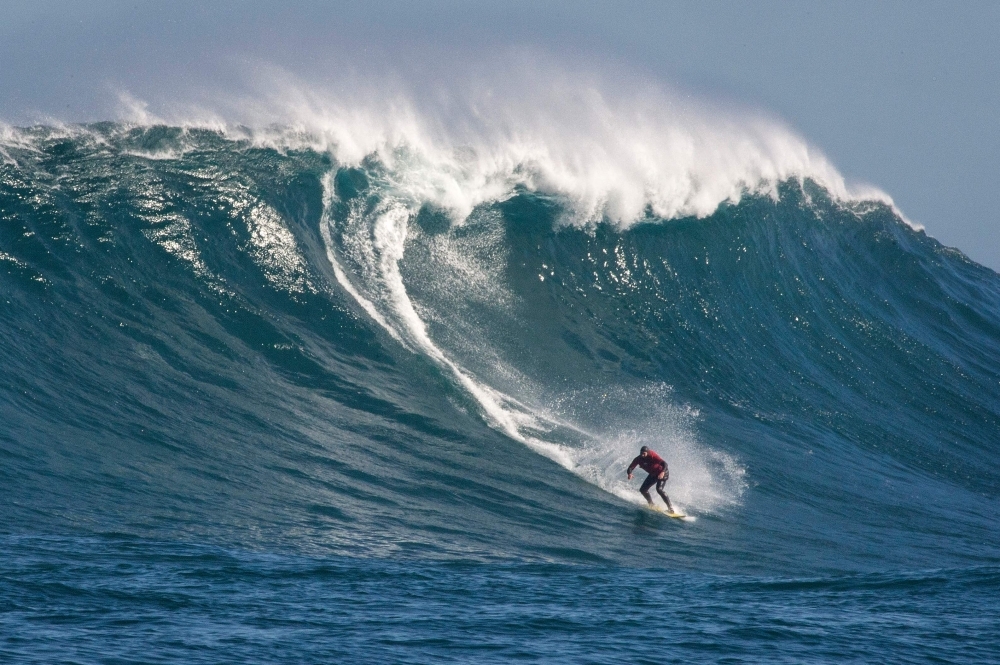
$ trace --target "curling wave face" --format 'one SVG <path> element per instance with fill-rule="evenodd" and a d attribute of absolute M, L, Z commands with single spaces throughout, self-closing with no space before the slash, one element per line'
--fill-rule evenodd
<path fill-rule="evenodd" d="M 991 526 L 1000 487 L 993 437 L 1000 419 L 1000 279 L 907 225 L 884 196 L 853 194 L 826 161 L 789 133 L 766 123 L 664 122 L 645 105 L 617 105 L 592 92 L 573 99 L 578 119 L 559 127 L 556 110 L 532 119 L 513 104 L 465 115 L 446 132 L 415 106 L 351 113 L 309 99 L 295 101 L 303 122 L 278 130 L 121 125 L 3 130 L 0 175 L 0 278 L 4 282 L 2 363 L 12 379 L 3 388 L 2 480 L 12 498 L 5 529 L 113 531 L 335 553 L 658 563 L 701 568 L 857 568 L 994 560 L 999 549 Z M 624 481 L 624 466 L 644 443 L 671 463 L 670 497 L 697 518 L 696 527 L 664 531 L 656 516 L 636 511 L 637 492 Z M 653 546 L 640 556 L 629 544 L 638 530 Z"/>

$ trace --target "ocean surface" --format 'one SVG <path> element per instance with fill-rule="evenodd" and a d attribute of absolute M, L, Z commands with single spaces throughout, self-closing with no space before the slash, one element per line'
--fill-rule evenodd
<path fill-rule="evenodd" d="M 0 130 L 0 663 L 986 663 L 1000 660 L 1000 276 L 911 226 L 884 195 L 851 195 L 825 165 L 767 163 L 713 184 L 714 167 L 602 188 L 602 178 L 624 182 L 640 166 L 661 173 L 645 154 L 618 171 L 575 170 L 579 160 L 451 146 L 446 160 L 415 140 L 336 150 L 293 128 L 235 128 L 109 123 Z M 644 444 L 669 462 L 668 496 L 688 519 L 675 521 L 649 510 L 624 469 Z"/>

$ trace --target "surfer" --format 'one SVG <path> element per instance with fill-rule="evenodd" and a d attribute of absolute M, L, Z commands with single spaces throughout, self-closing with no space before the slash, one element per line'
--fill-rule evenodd
<path fill-rule="evenodd" d="M 632 461 L 627 470 L 628 479 L 631 480 L 633 476 L 632 472 L 638 465 L 649 474 L 642 484 L 639 490 L 651 507 L 655 507 L 648 490 L 655 484 L 657 492 L 665 502 L 670 513 L 674 512 L 668 497 L 663 489 L 669 474 L 667 463 L 656 453 L 646 446 L 642 446 L 639 455 Z"/>

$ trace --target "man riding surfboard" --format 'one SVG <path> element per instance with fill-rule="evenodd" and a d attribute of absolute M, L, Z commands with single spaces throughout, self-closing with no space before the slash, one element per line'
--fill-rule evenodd
<path fill-rule="evenodd" d="M 674 512 L 668 497 L 663 489 L 669 474 L 667 463 L 656 453 L 646 446 L 642 446 L 639 455 L 632 461 L 627 470 L 628 479 L 631 480 L 633 476 L 632 472 L 638 466 L 649 474 L 642 484 L 639 490 L 646 500 L 651 508 L 655 508 L 648 490 L 655 484 L 658 493 L 664 501 L 670 514 Z"/>

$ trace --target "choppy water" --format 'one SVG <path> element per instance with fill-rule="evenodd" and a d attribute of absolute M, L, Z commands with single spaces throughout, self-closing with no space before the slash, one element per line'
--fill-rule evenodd
<path fill-rule="evenodd" d="M 998 659 L 1000 456 L 1000 277 L 912 228 L 884 201 L 849 200 L 806 176 L 722 202 L 709 216 L 661 218 L 654 201 L 634 224 L 588 216 L 561 191 L 517 178 L 457 214 L 417 156 L 404 152 L 349 162 L 291 140 L 265 142 L 206 130 L 104 125 L 6 130 L 0 169 L 0 488 L 0 655 L 16 662 L 985 662 Z M 647 511 L 623 469 L 645 443 L 670 463 L 669 495 L 691 518 L 676 522 Z"/>

